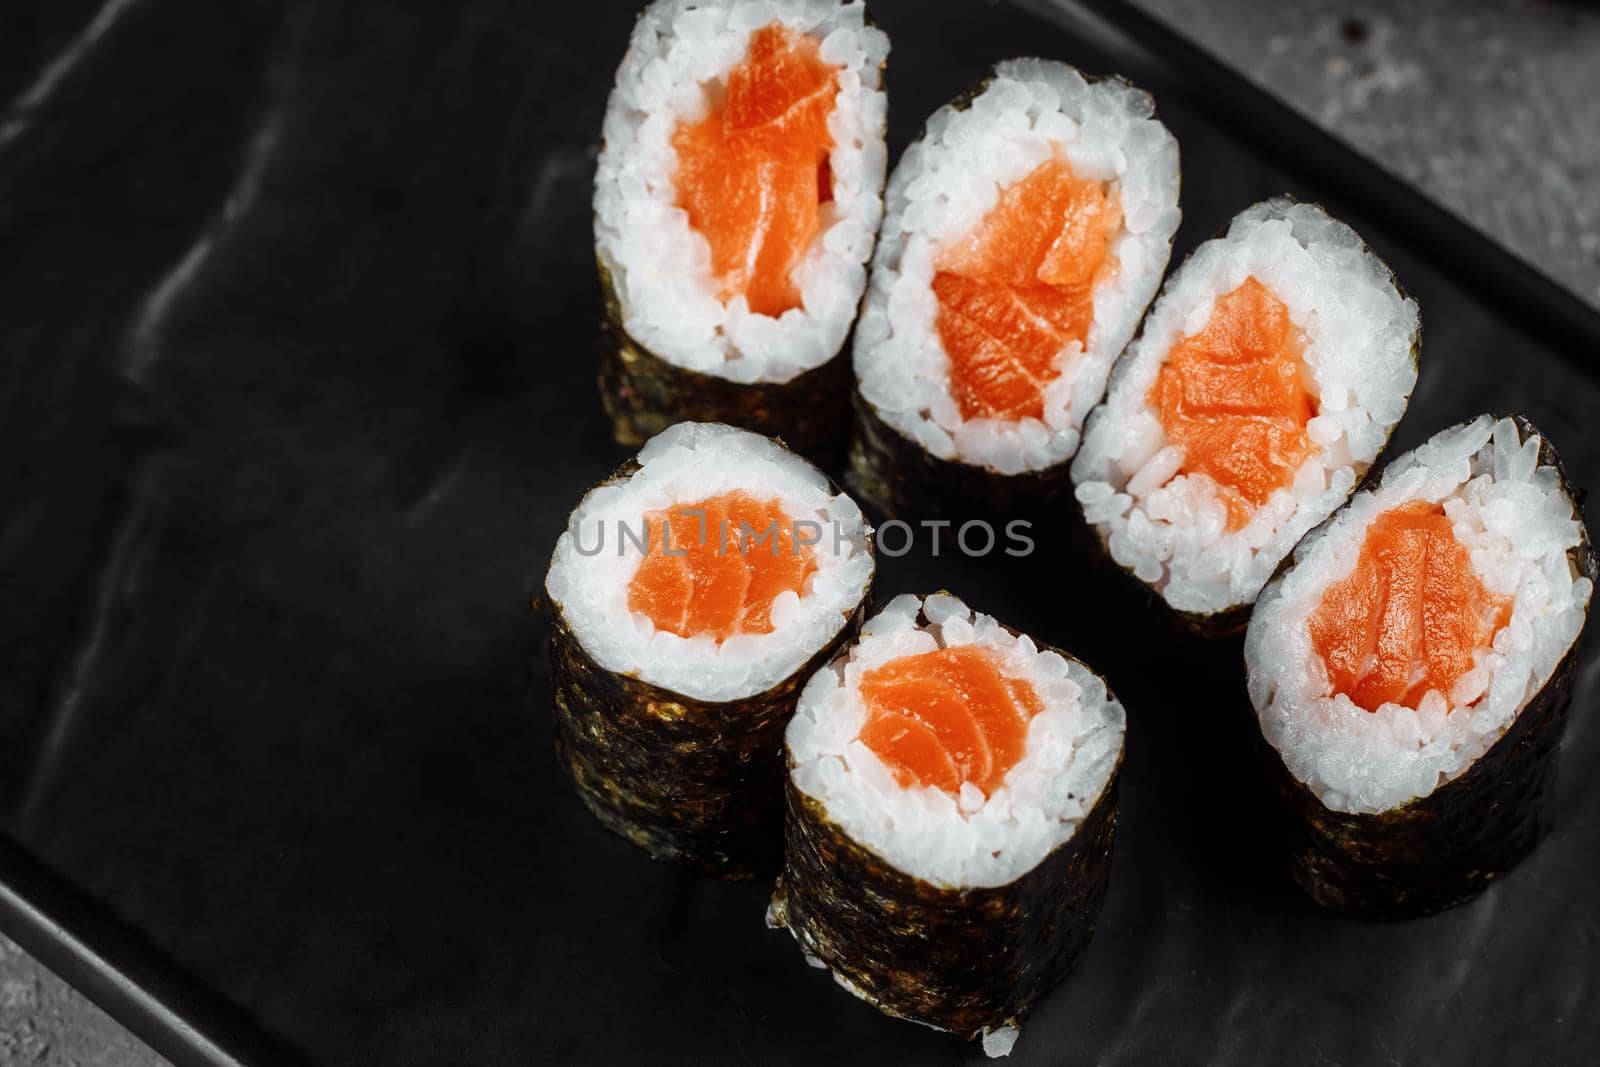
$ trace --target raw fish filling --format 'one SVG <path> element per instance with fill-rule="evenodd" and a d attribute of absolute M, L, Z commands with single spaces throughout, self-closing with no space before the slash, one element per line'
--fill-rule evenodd
<path fill-rule="evenodd" d="M 858 689 L 867 707 L 867 718 L 859 737 L 890 769 L 902 786 L 932 786 L 956 794 L 967 781 L 988 795 L 1025 753 L 1028 723 L 1043 707 L 1030 683 L 1005 675 L 994 652 L 974 646 L 957 646 L 895 659 L 864 673 Z"/>
<path fill-rule="evenodd" d="M 628 588 L 629 610 L 644 613 L 657 628 L 686 638 L 709 634 L 720 642 L 736 634 L 772 633 L 772 601 L 785 592 L 800 594 L 808 578 L 817 569 L 811 547 L 796 541 L 794 524 L 775 499 L 763 501 L 744 491 L 737 491 L 645 515 L 648 543 L 645 555 Z"/>
<path fill-rule="evenodd" d="M 1284 302 L 1253 277 L 1218 300 L 1205 327 L 1198 333 L 1180 338 L 1172 347 L 1146 399 L 1157 409 L 1168 441 L 1183 450 L 1182 474 L 1203 474 L 1216 483 L 1227 510 L 1227 529 L 1239 530 L 1274 491 L 1287 485 L 1312 448 L 1305 424 L 1317 413 L 1317 401 L 1304 382 L 1303 337 L 1291 321 Z"/>
<path fill-rule="evenodd" d="M 951 389 L 963 418 L 1043 418 L 1044 389 L 1063 372 L 1057 360 L 1072 342 L 1085 346 L 1093 318 L 1093 286 L 1115 262 L 1108 254 L 1109 240 L 1122 224 L 1120 205 L 1103 183 L 1076 177 L 1067 162 L 1058 155 L 1003 191 L 999 203 L 968 236 L 941 251 L 932 285 L 938 304 L 936 327 L 950 363 Z"/>
<path fill-rule="evenodd" d="M 1324 662 L 1334 691 L 1343 693 L 1369 713 L 1390 702 L 1414 709 L 1429 690 L 1437 690 L 1448 700 L 1457 682 L 1473 667 L 1473 651 L 1491 645 L 1493 635 L 1507 620 L 1508 608 L 1504 601 L 1489 595 L 1473 570 L 1468 552 L 1457 539 L 1440 505 L 1417 501 L 1382 513 L 1370 526 L 1352 574 L 1328 587 L 1309 622 L 1314 649 Z"/>
<path fill-rule="evenodd" d="M 724 97 L 701 122 L 681 122 L 672 137 L 679 164 L 674 179 L 679 205 L 687 212 L 690 225 L 708 240 L 720 300 L 744 295 L 752 312 L 774 316 L 801 305 L 801 295 L 791 276 L 820 230 L 820 204 L 833 198 L 828 158 L 833 142 L 826 123 L 834 105 L 838 68 L 821 61 L 817 40 L 773 23 L 754 32 L 744 58 L 729 74 Z"/>

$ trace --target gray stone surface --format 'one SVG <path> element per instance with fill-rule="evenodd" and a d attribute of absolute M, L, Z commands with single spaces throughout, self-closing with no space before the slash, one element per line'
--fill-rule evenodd
<path fill-rule="evenodd" d="M 1410 0 L 1406 3 L 1340 2 L 1336 0 L 1135 0 L 1146 8 L 1515 250 L 1586 299 L 1600 306 L 1600 8 L 1526 0 Z M 0 1064 L 142 1067 L 166 1062 L 8 940 L 0 936 Z"/>
<path fill-rule="evenodd" d="M 1593 304 L 1600 305 L 1600 5 L 1542 0 L 1408 0 L 1401 2 L 1321 0 L 1134 0 L 1141 6 L 1458 213 Z"/>
<path fill-rule="evenodd" d="M 4 936 L 0 934 L 0 1063 L 8 1067 L 159 1067 L 167 1062 Z"/>

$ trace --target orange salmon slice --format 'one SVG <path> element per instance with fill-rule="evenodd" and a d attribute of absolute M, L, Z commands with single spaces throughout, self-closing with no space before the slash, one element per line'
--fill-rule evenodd
<path fill-rule="evenodd" d="M 729 74 L 724 98 L 703 121 L 680 123 L 672 138 L 679 163 L 674 179 L 679 204 L 688 214 L 690 225 L 707 239 L 712 252 L 712 267 L 723 302 L 744 294 L 753 312 L 776 316 L 802 303 L 791 275 L 820 229 L 820 204 L 832 198 L 828 159 L 833 143 L 826 124 L 834 105 L 838 68 L 821 61 L 817 40 L 774 23 L 753 32 L 745 57 Z"/>
<path fill-rule="evenodd" d="M 1058 155 L 1003 191 L 999 203 L 968 236 L 941 251 L 932 285 L 938 304 L 936 327 L 950 363 L 952 393 L 964 418 L 1042 418 L 1044 389 L 1059 376 L 1056 357 L 1072 341 L 1086 343 L 1093 319 L 1093 286 L 1115 265 L 1107 246 L 1122 222 L 1119 202 L 1103 183 L 1077 177 L 1066 160 Z"/>
<path fill-rule="evenodd" d="M 809 576 L 816 570 L 814 551 L 807 545 L 796 545 L 792 521 L 776 500 L 762 500 L 742 490 L 646 514 L 647 552 L 628 587 L 629 610 L 646 614 L 657 628 L 688 638 L 708 633 L 720 642 L 737 633 L 772 633 L 771 609 L 774 598 L 785 592 L 801 593 Z"/>
<path fill-rule="evenodd" d="M 933 786 L 954 794 L 968 781 L 988 795 L 1025 753 L 1028 722 L 1043 706 L 1029 682 L 1004 674 L 996 652 L 972 646 L 960 646 L 897 658 L 864 673 L 858 688 L 869 712 L 860 739 L 882 759 L 902 786 Z"/>
<path fill-rule="evenodd" d="M 1253 276 L 1217 301 L 1206 327 L 1175 342 L 1146 400 L 1157 409 L 1168 440 L 1185 450 L 1181 473 L 1206 475 L 1216 483 L 1227 508 L 1227 529 L 1239 530 L 1276 489 L 1287 485 L 1312 448 L 1305 424 L 1317 413 L 1317 402 L 1303 380 L 1303 337 L 1293 324 L 1283 301 Z"/>
<path fill-rule="evenodd" d="M 1369 528 L 1352 574 L 1327 588 L 1309 622 L 1312 641 L 1327 670 L 1335 692 L 1341 692 L 1370 713 L 1389 701 L 1414 709 L 1428 690 L 1437 689 L 1447 698 L 1460 678 L 1473 667 L 1473 651 L 1488 646 L 1509 615 L 1509 604 L 1485 591 L 1441 506 L 1426 502 L 1415 502 L 1381 513 Z"/>

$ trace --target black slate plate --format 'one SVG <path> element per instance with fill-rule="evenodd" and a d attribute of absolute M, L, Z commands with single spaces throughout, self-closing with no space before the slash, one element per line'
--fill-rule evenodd
<path fill-rule="evenodd" d="M 218 5 L 198 0 L 73 0 L 12 20 L 0 40 L 0 355 L 0 917 L 5 929 L 179 1062 L 500 1063 L 960 1061 L 976 1049 L 875 1014 L 803 964 L 787 936 L 763 929 L 764 887 L 709 882 L 649 862 L 585 815 L 552 766 L 543 625 L 529 608 L 567 509 L 625 454 L 609 442 L 591 380 L 598 308 L 587 208 L 595 134 L 633 5 L 295 3 Z M 1242 699 L 1236 649 L 1174 647 L 1159 627 L 1058 559 L 971 561 L 922 557 L 883 561 L 881 591 L 942 587 L 1104 668 L 1132 712 L 1121 836 L 1102 925 L 1075 973 L 1031 1018 L 1013 1061 L 1600 1059 L 1592 1013 L 1600 970 L 1600 734 L 1588 717 L 1599 679 L 1591 656 L 1580 667 L 1554 833 L 1528 862 L 1471 906 L 1402 925 L 1365 925 L 1316 910 L 1265 859 L 1261 799 L 1231 730 Z M 1151 88 L 1184 153 L 1183 253 L 1248 202 L 1280 190 L 1323 201 L 1362 231 L 1423 303 L 1426 341 L 1421 381 L 1398 446 L 1483 409 L 1523 410 L 1553 436 L 1577 485 L 1600 484 L 1600 316 L 1142 17 L 1110 3 L 1068 7 L 878 0 L 872 10 L 890 34 L 893 149 L 994 59 L 1031 52 L 1129 76 Z"/>

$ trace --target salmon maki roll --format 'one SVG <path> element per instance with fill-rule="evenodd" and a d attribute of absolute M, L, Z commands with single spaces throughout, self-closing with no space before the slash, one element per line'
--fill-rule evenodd
<path fill-rule="evenodd" d="M 805 454 L 842 453 L 847 406 L 847 370 L 839 354 L 855 317 L 882 211 L 886 110 L 881 73 L 888 51 L 887 36 L 867 24 L 862 3 L 836 0 L 657 0 L 639 17 L 609 100 L 595 182 L 594 226 L 606 313 L 599 384 L 618 441 L 632 445 L 680 420 L 719 421 L 782 437 Z"/>
<path fill-rule="evenodd" d="M 1548 822 L 1572 666 L 1594 586 L 1595 567 L 1582 518 L 1549 442 L 1525 419 L 1484 416 L 1445 431 L 1387 467 L 1375 487 L 1360 492 L 1299 546 L 1282 574 L 1265 588 L 1250 618 L 1245 651 L 1250 695 L 1272 770 L 1290 814 L 1290 870 L 1307 894 L 1328 907 L 1382 919 L 1432 912 L 1472 897 L 1532 849 Z"/>
<path fill-rule="evenodd" d="M 977 1040 L 994 1056 L 1009 1052 L 1024 1013 L 1066 975 L 1092 931 L 1107 884 L 1116 820 L 1116 787 L 1123 751 L 1126 716 L 1104 682 L 1081 662 L 1029 639 L 944 594 L 896 597 L 863 626 L 860 638 L 808 681 L 785 739 L 789 770 L 784 864 L 769 913 L 769 925 L 788 928 L 810 963 L 830 969 L 840 985 L 887 1013 Z"/>
<path fill-rule="evenodd" d="M 1066 64 L 1034 58 L 1003 61 L 981 85 L 931 116 L 920 139 L 906 150 L 889 183 L 885 221 L 852 354 L 857 388 L 851 474 L 864 494 L 892 514 L 1006 514 L 1023 505 L 1036 510 L 1067 486 L 1066 462 L 1077 450 L 1083 418 L 1100 398 L 1113 362 L 1129 340 L 1161 280 L 1178 220 L 1178 144 L 1158 120 L 1150 96 L 1118 79 L 1091 80 Z"/>
<path fill-rule="evenodd" d="M 1091 415 L 1072 472 L 1076 499 L 1101 548 L 1193 628 L 1211 634 L 1239 632 L 1261 587 L 1297 542 L 1344 501 L 1376 462 L 1405 410 L 1415 382 L 1420 329 L 1418 308 L 1352 229 L 1315 206 L 1279 199 L 1257 204 L 1234 218 L 1225 235 L 1202 244 L 1168 281 L 1134 344 L 1117 365 L 1104 403 Z"/>
<path fill-rule="evenodd" d="M 585 495 L 556 546 L 545 582 L 553 618 L 551 650 L 557 754 L 583 801 L 603 824 L 654 855 L 724 877 L 739 878 L 775 872 L 781 843 L 782 736 L 806 678 L 855 633 L 875 568 L 870 533 L 857 506 L 814 467 L 770 439 L 725 425 L 682 423 L 652 438 L 633 461 Z"/>

